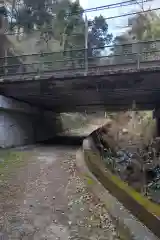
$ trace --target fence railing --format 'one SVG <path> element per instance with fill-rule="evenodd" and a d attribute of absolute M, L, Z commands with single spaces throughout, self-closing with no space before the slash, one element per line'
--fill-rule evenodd
<path fill-rule="evenodd" d="M 19 75 L 38 74 L 42 74 L 48 72 L 53 74 L 57 72 L 62 72 L 64 77 L 68 70 L 75 72 L 81 70 L 81 72 L 85 74 L 91 69 L 101 68 L 102 67 L 110 70 L 114 69 L 115 71 L 123 68 L 127 69 L 133 68 L 138 69 L 143 68 L 149 64 L 151 68 L 155 66 L 160 68 L 160 40 L 156 40 L 158 41 L 142 42 L 129 44 L 119 45 L 114 46 L 114 49 L 110 50 L 113 46 L 108 46 L 101 48 L 96 48 L 88 50 L 82 49 L 75 50 L 69 51 L 53 52 L 49 52 L 34 54 L 28 54 L 12 56 L 0 57 L 0 76 L 2 77 Z M 102 54 L 102 51 L 107 53 L 106 55 Z M 95 51 L 99 52 L 95 55 Z"/>

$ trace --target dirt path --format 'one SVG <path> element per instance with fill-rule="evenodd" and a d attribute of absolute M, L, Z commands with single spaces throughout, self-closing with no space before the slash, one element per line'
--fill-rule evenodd
<path fill-rule="evenodd" d="M 77 239 L 108 240 L 119 239 L 116 235 L 115 228 L 108 214 L 91 193 L 89 193 L 86 187 L 80 178 L 76 170 L 75 159 L 77 149 L 72 148 L 56 147 L 37 146 L 29 149 L 29 157 L 28 164 L 18 169 L 14 175 L 1 186 L 0 205 L 0 226 L 1 228 L 0 239 L 6 240 L 10 239 L 23 240 L 59 240 L 64 240 L 68 239 L 79 240 Z"/>

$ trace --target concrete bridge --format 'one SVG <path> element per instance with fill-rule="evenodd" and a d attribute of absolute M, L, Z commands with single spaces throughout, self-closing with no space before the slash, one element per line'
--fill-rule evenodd
<path fill-rule="evenodd" d="M 160 73 L 160 61 L 153 61 L 151 62 L 143 63 L 140 68 L 138 68 L 132 64 L 115 68 L 115 66 L 109 68 L 108 66 L 98 67 L 93 70 L 93 68 L 89 69 L 86 76 L 73 71 L 69 74 L 61 73 L 60 77 L 53 75 L 55 74 L 49 75 L 43 74 L 36 79 L 31 78 L 27 75 L 28 79 L 23 80 L 14 79 L 14 77 L 6 78 L 0 83 L 0 94 L 7 97 L 13 98 L 19 101 L 21 101 L 46 110 L 53 111 L 58 113 L 63 112 L 83 112 L 86 110 L 90 111 L 94 110 L 105 109 L 109 111 L 127 110 L 132 107 L 133 101 L 135 101 L 137 109 L 142 110 L 152 110 L 160 104 L 160 97 L 159 93 L 160 87 L 160 83 L 159 79 Z"/>
<path fill-rule="evenodd" d="M 64 51 L 58 52 L 50 52 L 41 54 L 35 50 L 36 45 L 30 44 L 37 39 L 34 37 L 27 41 L 17 42 L 15 34 L 8 29 L 8 21 L 4 11 L 1 11 L 0 18 L 1 25 L 0 30 L 0 34 L 5 40 L 1 46 L 3 50 L 0 59 L 0 126 L 1 130 L 0 139 L 0 147 L 14 146 L 32 143 L 36 141 L 46 140 L 52 137 L 58 132 L 62 131 L 60 123 L 57 124 L 57 115 L 62 112 L 72 112 L 97 111 L 103 109 L 110 111 L 128 110 L 131 107 L 134 100 L 138 109 L 143 109 L 151 110 L 156 109 L 155 116 L 158 119 L 159 114 L 157 109 L 159 109 L 160 99 L 159 91 L 160 87 L 159 77 L 160 75 L 160 41 L 151 41 L 126 44 L 117 47 L 122 54 L 116 55 L 109 54 L 105 56 L 90 58 L 87 53 L 87 49 L 81 49 L 68 52 L 64 55 Z M 78 56 L 73 60 L 72 55 Z M 16 52 L 22 53 L 18 56 Z M 107 46 L 108 49 L 114 46 Z M 6 10 L 3 5 L 2 10 Z M 75 51 L 80 51 L 76 55 Z M 58 47 L 53 48 L 58 50 Z M 104 50 L 104 48 L 98 51 Z"/>
<path fill-rule="evenodd" d="M 159 112 L 160 96 L 159 92 L 160 88 L 160 83 L 159 79 L 160 73 L 160 60 L 149 60 L 145 61 L 132 61 L 132 63 L 125 63 L 117 65 L 88 65 L 88 68 L 77 68 L 57 70 L 38 72 L 22 72 L 14 74 L 5 74 L 1 76 L 0 89 L 0 107 L 1 111 L 0 114 L 1 118 L 0 122 L 1 128 L 5 134 L 1 134 L 0 143 L 1 147 L 25 144 L 48 139 L 54 136 L 61 129 L 56 126 L 57 122 L 57 114 L 64 112 L 72 112 L 97 111 L 104 109 L 108 111 L 114 111 L 127 110 L 132 107 L 133 101 L 136 103 L 136 108 L 140 110 L 152 110 L 156 109 L 155 116 L 157 119 L 159 135 L 160 133 Z"/>

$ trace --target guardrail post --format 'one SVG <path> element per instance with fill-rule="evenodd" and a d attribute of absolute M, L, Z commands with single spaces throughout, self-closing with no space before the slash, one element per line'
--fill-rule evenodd
<path fill-rule="evenodd" d="M 40 61 L 38 65 L 38 71 L 37 71 L 40 76 L 43 70 L 43 56 L 44 56 L 42 52 L 41 53 L 39 57 Z"/>
<path fill-rule="evenodd" d="M 140 56 L 141 56 L 138 52 L 137 57 L 137 69 L 140 69 Z"/>
<path fill-rule="evenodd" d="M 6 76 L 8 71 L 7 66 L 7 49 L 5 49 L 4 52 L 4 75 Z"/>

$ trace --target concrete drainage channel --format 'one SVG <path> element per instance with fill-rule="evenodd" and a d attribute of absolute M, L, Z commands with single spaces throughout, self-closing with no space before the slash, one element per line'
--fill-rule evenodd
<path fill-rule="evenodd" d="M 149 200 L 145 199 L 141 196 L 141 201 L 143 201 L 147 204 L 148 208 L 145 208 L 140 202 L 135 200 L 126 190 L 124 186 L 125 184 L 119 178 L 118 181 L 121 181 L 123 186 L 117 185 L 117 178 L 108 171 L 106 171 L 105 166 L 102 160 L 100 153 L 97 149 L 91 134 L 88 138 L 84 139 L 82 149 L 77 152 L 77 166 L 80 173 L 87 185 L 91 190 L 104 205 L 107 209 L 109 213 L 112 217 L 116 225 L 118 234 L 120 239 L 127 240 L 135 239 L 138 240 L 156 240 L 160 238 L 160 230 L 159 228 L 160 222 L 156 213 L 159 213 L 159 206 L 152 204 Z M 132 193 L 135 190 L 131 189 Z M 138 194 L 137 191 L 133 193 Z"/>

